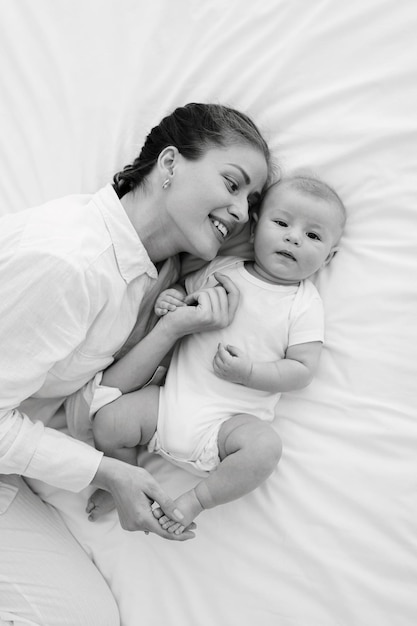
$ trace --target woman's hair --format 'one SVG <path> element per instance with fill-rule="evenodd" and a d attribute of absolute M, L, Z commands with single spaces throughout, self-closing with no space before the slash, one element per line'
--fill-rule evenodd
<path fill-rule="evenodd" d="M 139 155 L 131 165 L 127 165 L 123 170 L 115 174 L 113 181 L 113 186 L 119 198 L 141 185 L 154 167 L 161 152 L 167 146 L 175 146 L 183 157 L 190 160 L 195 160 L 202 156 L 208 147 L 220 147 L 240 143 L 246 143 L 258 149 L 264 155 L 269 169 L 271 164 L 270 152 L 267 144 L 253 121 L 245 114 L 223 105 L 213 104 L 190 103 L 182 107 L 177 108 L 150 131 Z"/>

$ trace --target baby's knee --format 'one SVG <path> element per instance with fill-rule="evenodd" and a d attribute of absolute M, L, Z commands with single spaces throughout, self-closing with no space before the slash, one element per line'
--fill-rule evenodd
<path fill-rule="evenodd" d="M 269 475 L 275 468 L 279 462 L 282 452 L 282 444 L 281 439 L 270 423 L 264 422 L 260 422 L 257 426 L 254 433 L 252 444 L 259 460 L 259 470 L 267 475 Z"/>

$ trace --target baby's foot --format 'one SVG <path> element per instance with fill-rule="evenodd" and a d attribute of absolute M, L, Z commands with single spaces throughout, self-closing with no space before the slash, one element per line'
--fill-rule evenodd
<path fill-rule="evenodd" d="M 195 518 L 203 509 L 195 493 L 194 489 L 192 489 L 175 500 L 176 508 L 178 508 L 184 516 L 184 520 L 180 523 L 167 517 L 159 507 L 153 509 L 153 514 L 159 522 L 163 529 L 171 533 L 180 534 L 192 523 Z"/>
<path fill-rule="evenodd" d="M 94 521 L 106 513 L 107 513 L 114 509 L 115 507 L 114 501 L 112 495 L 108 492 L 102 489 L 98 489 L 91 495 L 89 499 L 86 507 L 86 511 L 88 514 L 88 518 L 90 521 Z"/>

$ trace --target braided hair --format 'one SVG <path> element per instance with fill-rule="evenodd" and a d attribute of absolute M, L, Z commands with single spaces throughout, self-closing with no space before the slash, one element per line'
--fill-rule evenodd
<path fill-rule="evenodd" d="M 219 147 L 244 142 L 260 150 L 264 156 L 269 167 L 271 161 L 270 152 L 267 144 L 253 121 L 245 114 L 223 105 L 213 104 L 190 103 L 184 106 L 176 108 L 172 113 L 163 118 L 161 122 L 150 131 L 138 157 L 113 177 L 113 186 L 119 198 L 140 186 L 145 180 L 155 165 L 162 150 L 168 146 L 175 146 L 183 157 L 190 160 L 195 160 L 202 156 L 208 147 Z"/>

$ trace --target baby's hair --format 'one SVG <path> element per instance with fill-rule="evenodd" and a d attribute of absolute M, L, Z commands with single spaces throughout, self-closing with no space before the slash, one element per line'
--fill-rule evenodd
<path fill-rule="evenodd" d="M 335 205 L 340 212 L 342 229 L 345 224 L 347 215 L 345 206 L 337 192 L 331 186 L 315 176 L 309 173 L 299 172 L 294 172 L 293 174 L 285 176 L 281 179 L 270 186 L 266 191 L 265 196 L 274 188 L 287 185 L 303 193 L 319 198 Z"/>
<path fill-rule="evenodd" d="M 119 198 L 143 184 L 155 165 L 162 150 L 168 146 L 175 146 L 183 157 L 190 160 L 195 160 L 202 156 L 208 147 L 220 147 L 244 142 L 256 148 L 263 154 L 268 165 L 271 169 L 271 155 L 267 144 L 254 122 L 245 114 L 227 106 L 216 104 L 190 103 L 184 106 L 176 108 L 172 113 L 163 118 L 161 122 L 150 131 L 139 155 L 131 165 L 127 165 L 123 170 L 115 174 L 113 181 L 113 186 Z"/>

